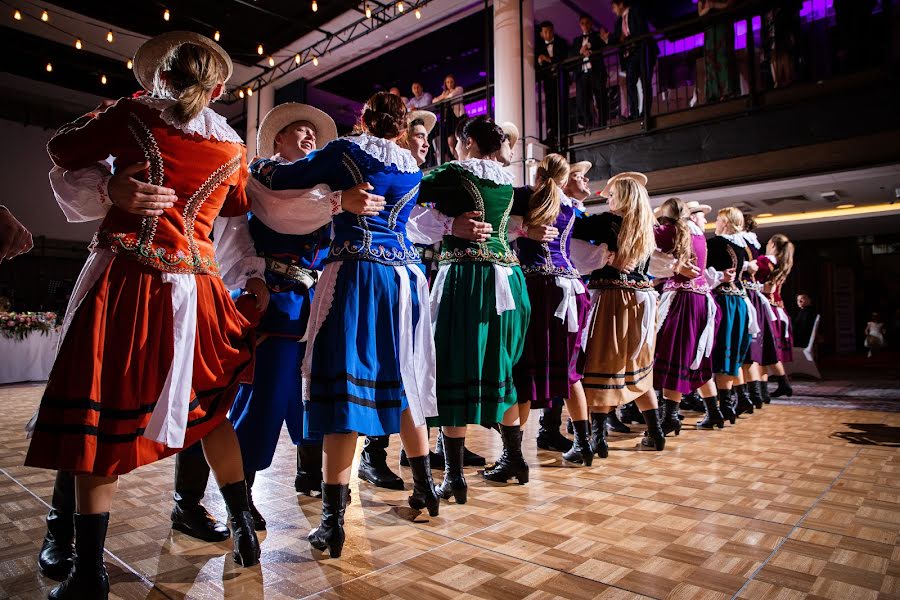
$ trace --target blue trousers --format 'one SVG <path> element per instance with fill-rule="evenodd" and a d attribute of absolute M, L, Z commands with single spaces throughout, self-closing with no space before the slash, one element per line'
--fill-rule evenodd
<path fill-rule="evenodd" d="M 283 426 L 285 422 L 294 445 L 316 445 L 321 442 L 303 439 L 303 413 L 300 363 L 305 351 L 305 344 L 291 338 L 269 337 L 258 346 L 253 386 L 241 386 L 229 415 L 240 443 L 245 472 L 255 472 L 267 469 L 271 464 Z"/>

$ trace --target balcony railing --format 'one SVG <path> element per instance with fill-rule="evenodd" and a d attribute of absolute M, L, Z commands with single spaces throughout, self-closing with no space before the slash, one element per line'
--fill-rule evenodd
<path fill-rule="evenodd" d="M 847 0 L 810 0 L 794 3 L 784 0 L 736 1 L 731 9 L 710 12 L 620 44 L 609 44 L 586 59 L 579 54 L 537 72 L 539 129 L 542 137 L 551 146 L 566 150 L 600 140 L 653 129 L 659 116 L 741 99 L 751 109 L 762 93 L 802 82 L 819 82 L 852 72 L 889 66 L 896 57 L 892 0 Z M 610 131 L 631 124 L 627 132 Z"/>

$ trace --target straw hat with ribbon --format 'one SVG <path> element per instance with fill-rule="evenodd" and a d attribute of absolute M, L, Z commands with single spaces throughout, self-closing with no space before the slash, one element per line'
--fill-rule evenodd
<path fill-rule="evenodd" d="M 515 148 L 516 145 L 521 136 L 518 127 L 513 123 L 508 121 L 499 124 L 499 126 L 503 131 L 507 137 L 509 141 L 510 148 Z"/>
<path fill-rule="evenodd" d="M 153 91 L 157 72 L 165 63 L 170 54 L 181 45 L 189 43 L 204 47 L 210 51 L 219 59 L 225 72 L 224 80 L 227 82 L 233 74 L 233 63 L 227 52 L 214 41 L 200 34 L 187 31 L 172 31 L 152 38 L 143 43 L 138 49 L 133 60 L 133 70 L 136 78 L 142 87 L 149 92 Z"/>
<path fill-rule="evenodd" d="M 257 155 L 269 158 L 275 154 L 275 138 L 285 127 L 299 121 L 305 121 L 310 123 L 316 131 L 316 147 L 321 148 L 338 137 L 335 121 L 323 111 L 307 104 L 289 102 L 277 106 L 267 113 L 258 127 L 257 140 Z"/>
<path fill-rule="evenodd" d="M 592 167 L 592 163 L 588 161 L 578 161 L 580 162 L 570 163 L 570 174 L 574 172 L 578 172 L 584 174 L 590 171 Z"/>
<path fill-rule="evenodd" d="M 689 214 L 693 214 L 698 212 L 702 212 L 707 215 L 712 209 L 711 205 L 701 204 L 696 201 L 688 201 L 685 206 Z"/>

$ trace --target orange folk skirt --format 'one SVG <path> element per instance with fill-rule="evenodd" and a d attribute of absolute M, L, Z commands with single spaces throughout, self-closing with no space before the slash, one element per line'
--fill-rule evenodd
<path fill-rule="evenodd" d="M 171 284 L 162 281 L 162 272 L 122 257 L 114 257 L 72 316 L 42 399 L 25 465 L 99 476 L 121 475 L 181 451 L 143 436 L 164 385 L 174 356 L 174 340 Z M 183 448 L 189 447 L 213 430 L 224 420 L 247 369 L 252 368 L 253 346 L 248 333 L 249 322 L 239 313 L 220 278 L 196 274 L 197 302 L 197 321 L 189 411 Z"/>

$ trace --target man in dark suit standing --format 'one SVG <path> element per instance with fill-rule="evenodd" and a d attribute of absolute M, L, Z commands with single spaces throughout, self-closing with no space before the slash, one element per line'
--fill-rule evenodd
<path fill-rule="evenodd" d="M 567 43 L 560 37 L 555 36 L 553 22 L 545 21 L 540 24 L 540 38 L 535 47 L 537 78 L 543 85 L 545 98 L 547 139 L 551 140 L 556 138 L 558 118 L 561 121 L 559 104 L 560 88 L 567 89 L 565 74 L 562 74 L 562 83 L 560 79 L 558 65 L 569 56 Z"/>
<path fill-rule="evenodd" d="M 609 34 L 593 30 L 593 19 L 585 13 L 578 18 L 582 34 L 573 39 L 571 50 L 572 56 L 582 56 L 582 64 L 575 70 L 576 92 L 576 120 L 578 128 L 590 128 L 594 125 L 592 105 L 595 101 L 599 117 L 599 126 L 604 127 L 607 123 L 609 108 L 608 110 L 607 84 L 608 74 L 601 50 L 607 45 Z"/>
<path fill-rule="evenodd" d="M 638 90 L 638 81 L 645 97 L 652 94 L 652 74 L 659 51 L 656 43 L 652 41 L 646 41 L 629 44 L 629 40 L 640 37 L 650 32 L 650 26 L 648 21 L 637 6 L 633 5 L 631 0 L 612 0 L 611 5 L 613 11 L 618 18 L 616 24 L 612 42 L 624 44 L 621 53 L 622 68 L 625 72 L 628 98 L 629 114 L 629 119 L 636 119 L 641 113 Z M 643 64 L 646 59 L 646 81 L 642 81 Z"/>

